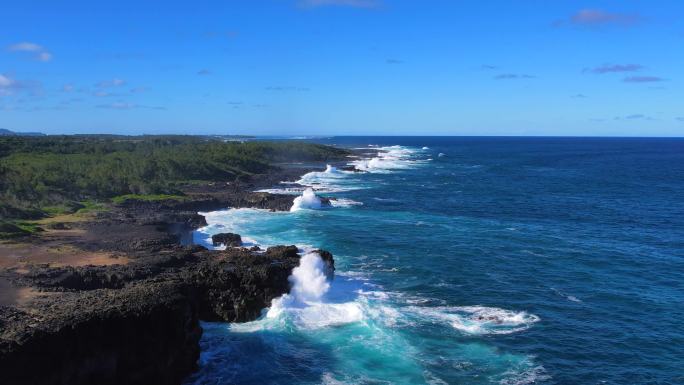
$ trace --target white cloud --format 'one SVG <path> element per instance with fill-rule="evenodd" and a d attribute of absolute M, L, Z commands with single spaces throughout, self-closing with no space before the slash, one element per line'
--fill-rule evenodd
<path fill-rule="evenodd" d="M 103 81 L 102 81 L 96 84 L 96 86 L 100 88 L 115 87 L 121 86 L 126 84 L 126 81 L 122 79 L 116 78 L 112 78 L 114 79 Z"/>
<path fill-rule="evenodd" d="M 17 88 L 18 84 L 15 80 L 5 75 L 1 74 L 0 75 L 0 96 L 8 96 L 13 94 L 14 92 L 13 91 Z"/>
<path fill-rule="evenodd" d="M 96 107 L 101 108 L 122 109 L 120 110 L 132 109 L 137 108 L 137 105 L 135 104 L 120 102 L 116 102 L 114 103 L 103 105 L 99 105 Z"/>
<path fill-rule="evenodd" d="M 0 74 L 0 88 L 8 88 L 12 86 L 15 82 L 14 80 L 4 75 Z"/>
<path fill-rule="evenodd" d="M 165 107 L 157 106 L 150 106 L 137 104 L 133 103 L 123 102 L 114 102 L 114 103 L 99 105 L 95 106 L 98 108 L 106 109 L 123 110 L 144 109 L 161 110 L 165 110 Z"/>
<path fill-rule="evenodd" d="M 36 59 L 43 62 L 47 62 L 51 60 L 53 55 L 47 52 L 42 52 L 37 55 Z"/>
<path fill-rule="evenodd" d="M 34 58 L 39 61 L 46 62 L 50 61 L 52 58 L 52 54 L 49 52 L 42 46 L 38 44 L 30 42 L 21 42 L 9 46 L 7 50 L 14 52 L 25 52 L 29 53 L 34 54 Z"/>
<path fill-rule="evenodd" d="M 26 93 L 30 95 L 38 95 L 42 93 L 41 85 L 39 82 L 31 81 L 21 81 L 17 80 L 10 76 L 5 74 L 0 74 L 0 96 L 10 96 L 15 95 L 21 93 Z"/>
<path fill-rule="evenodd" d="M 11 51 L 34 52 L 40 52 L 44 51 L 43 47 L 37 44 L 28 42 L 20 42 L 22 43 L 17 43 L 10 46 L 7 48 Z"/>

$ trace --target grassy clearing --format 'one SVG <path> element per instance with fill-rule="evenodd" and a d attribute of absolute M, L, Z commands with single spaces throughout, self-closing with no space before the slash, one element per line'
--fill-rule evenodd
<path fill-rule="evenodd" d="M 15 221 L 2 221 L 0 224 L 0 239 L 7 239 L 31 235 L 45 230 L 35 222 Z"/>
<path fill-rule="evenodd" d="M 78 215 L 95 214 L 93 213 L 109 211 L 109 207 L 108 207 L 103 203 L 98 202 L 94 201 L 85 201 L 80 203 L 84 206 L 77 210 L 75 214 Z"/>
<path fill-rule="evenodd" d="M 112 202 L 116 204 L 120 204 L 124 203 L 128 201 L 139 201 L 152 202 L 172 200 L 175 201 L 184 201 L 189 199 L 188 197 L 179 195 L 165 194 L 127 194 L 112 198 Z"/>

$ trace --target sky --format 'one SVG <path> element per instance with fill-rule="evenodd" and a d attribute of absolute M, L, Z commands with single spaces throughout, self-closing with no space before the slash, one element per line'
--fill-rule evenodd
<path fill-rule="evenodd" d="M 0 21 L 0 128 L 49 133 L 319 135 L 552 135 L 589 136 L 684 136 L 684 2 L 677 0 L 550 1 L 546 0 L 328 0 L 114 1 L 28 0 L 4 2 Z"/>

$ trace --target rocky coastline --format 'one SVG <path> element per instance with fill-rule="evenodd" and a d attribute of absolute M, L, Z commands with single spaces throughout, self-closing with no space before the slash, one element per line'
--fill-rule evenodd
<path fill-rule="evenodd" d="M 298 264 L 300 256 L 295 246 L 278 246 L 267 249 L 230 247 L 220 252 L 191 244 L 189 236 L 194 229 L 206 225 L 206 220 L 198 212 L 234 207 L 250 207 L 280 211 L 290 210 L 293 196 L 253 192 L 284 179 L 292 179 L 308 170 L 290 169 L 277 174 L 260 175 L 247 182 L 188 186 L 184 190 L 188 199 L 155 202 L 127 201 L 117 205 L 87 221 L 54 223 L 48 235 L 30 240 L 37 244 L 51 242 L 50 247 L 78 249 L 80 253 L 107 254 L 100 263 L 53 263 L 27 263 L 0 268 L 0 290 L 5 291 L 0 300 L 0 368 L 3 384 L 180 384 L 196 367 L 200 352 L 199 343 L 202 333 L 200 321 L 244 322 L 256 319 L 273 299 L 289 291 L 288 277 Z M 335 263 L 329 252 L 322 250 L 318 252 L 333 272 Z M 227 238 L 234 247 L 239 235 L 233 234 Z"/>

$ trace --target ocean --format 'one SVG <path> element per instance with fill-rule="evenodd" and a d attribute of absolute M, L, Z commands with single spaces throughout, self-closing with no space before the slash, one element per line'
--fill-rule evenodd
<path fill-rule="evenodd" d="M 344 172 L 332 167 L 302 176 L 300 183 L 313 189 L 305 192 L 283 183 L 273 189 L 293 194 L 292 212 L 235 209 L 205 213 L 209 225 L 193 234 L 196 242 L 209 245 L 211 233 L 232 232 L 241 234 L 247 245 L 296 244 L 305 256 L 291 277 L 292 293 L 276 299 L 259 320 L 243 324 L 205 323 L 199 371 L 187 380 L 191 384 L 684 384 L 684 139 L 613 138 L 335 137 L 313 141 L 345 147 L 371 149 L 375 154 L 366 159 L 348 159 L 365 173 Z M 326 277 L 320 257 L 309 252 L 317 247 L 332 251 L 337 266 L 334 278 Z M 337 197 L 331 207 L 325 207 L 317 196 Z"/>

